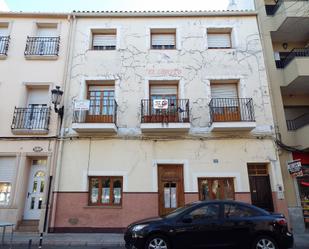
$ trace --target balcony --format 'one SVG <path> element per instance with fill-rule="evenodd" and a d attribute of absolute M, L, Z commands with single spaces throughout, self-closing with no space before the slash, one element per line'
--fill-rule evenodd
<path fill-rule="evenodd" d="M 249 131 L 255 128 L 256 126 L 254 114 L 254 109 L 253 102 L 252 98 L 213 98 L 209 104 L 210 110 L 211 127 L 211 131 L 232 131 L 236 130 L 243 131 Z"/>
<path fill-rule="evenodd" d="M 308 20 L 303 20 L 308 16 L 307 12 L 309 1 L 307 0 L 281 0 L 275 1 L 273 1 L 274 4 L 270 4 L 265 5 L 266 13 L 268 16 L 272 16 L 274 17 L 270 20 L 273 31 L 277 31 L 287 32 L 293 27 L 295 22 L 295 18 L 300 18 L 297 21 L 299 29 L 302 30 L 300 27 L 308 23 Z M 297 33 L 297 30 L 293 31 Z M 285 34 L 288 35 L 290 34 Z"/>
<path fill-rule="evenodd" d="M 72 129 L 79 133 L 117 133 L 116 119 L 117 121 L 117 102 L 113 99 L 102 99 L 91 103 L 89 110 L 75 110 L 73 116 Z"/>
<path fill-rule="evenodd" d="M 12 123 L 11 128 L 13 134 L 29 135 L 36 134 L 40 135 L 41 134 L 48 134 L 49 129 L 50 115 L 50 108 L 48 107 L 21 108 L 19 108 L 15 107 L 13 119 Z"/>
<path fill-rule="evenodd" d="M 309 83 L 308 85 L 309 77 L 309 48 L 294 48 L 283 60 L 277 61 L 276 62 L 276 67 L 280 69 L 283 69 L 284 78 L 284 82 L 282 82 L 282 86 L 287 86 L 291 85 L 293 87 L 307 87 L 309 90 Z"/>
<path fill-rule="evenodd" d="M 189 103 L 189 99 L 166 99 L 165 105 L 160 107 L 155 104 L 157 100 L 143 99 L 141 102 L 141 128 L 142 132 L 148 133 L 165 132 L 188 132 L 190 128 Z M 163 101 L 162 99 L 158 101 Z"/>
<path fill-rule="evenodd" d="M 60 42 L 60 37 L 27 37 L 26 47 L 24 53 L 26 58 L 29 59 L 56 59 L 58 58 Z"/>
<path fill-rule="evenodd" d="M 10 36 L 0 36 L 0 59 L 2 58 L 6 58 L 8 50 L 10 40 Z"/>
<path fill-rule="evenodd" d="M 308 148 L 309 146 L 309 113 L 306 113 L 302 115 L 293 120 L 287 120 L 287 125 L 288 131 L 293 132 L 295 136 L 294 138 L 295 140 L 295 144 L 296 146 L 300 146 L 303 148 Z"/>

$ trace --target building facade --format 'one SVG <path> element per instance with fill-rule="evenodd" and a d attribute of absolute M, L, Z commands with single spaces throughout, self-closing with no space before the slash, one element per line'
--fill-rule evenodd
<path fill-rule="evenodd" d="M 209 199 L 234 199 L 252 203 L 269 210 L 287 213 L 280 165 L 277 150 L 273 138 L 275 134 L 269 90 L 256 13 L 251 11 L 215 12 L 73 12 L 71 53 L 68 62 L 68 71 L 64 93 L 65 117 L 59 147 L 61 151 L 55 171 L 56 180 L 52 197 L 52 211 L 49 218 L 49 228 L 50 232 L 119 231 L 135 220 L 166 213 L 190 201 Z"/>
<path fill-rule="evenodd" d="M 21 231 L 42 231 L 45 221 L 46 205 L 52 177 L 57 147 L 58 130 L 60 125 L 58 115 L 54 111 L 51 104 L 51 91 L 56 85 L 62 86 L 65 73 L 69 33 L 69 22 L 68 15 L 24 13 L 4 13 L 0 13 L 0 97 L 1 101 L 0 116 L 0 220 L 15 223 L 15 228 Z"/>
<path fill-rule="evenodd" d="M 309 149 L 309 83 L 308 85 L 309 77 L 309 14 L 308 16 L 309 5 L 309 1 L 270 1 L 256 0 L 256 8 L 259 13 L 259 18 L 265 55 L 272 95 L 273 106 L 277 136 L 277 143 L 280 149 L 279 154 L 290 217 L 291 222 L 295 232 L 304 232 L 309 223 Z M 299 160 L 302 166 L 302 172 L 291 174 L 288 170 L 288 163 L 294 160 Z"/>

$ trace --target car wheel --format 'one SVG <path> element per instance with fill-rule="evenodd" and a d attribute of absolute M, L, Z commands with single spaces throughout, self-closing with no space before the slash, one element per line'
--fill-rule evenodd
<path fill-rule="evenodd" d="M 260 236 L 254 241 L 252 249 L 278 249 L 278 247 L 275 241 L 271 237 L 267 236 Z"/>
<path fill-rule="evenodd" d="M 161 235 L 151 235 L 147 240 L 145 245 L 145 249 L 171 249 L 168 239 L 165 236 Z"/>

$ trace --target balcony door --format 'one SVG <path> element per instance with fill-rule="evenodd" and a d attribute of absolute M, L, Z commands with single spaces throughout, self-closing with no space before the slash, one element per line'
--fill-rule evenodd
<path fill-rule="evenodd" d="M 38 39 L 37 38 L 37 43 L 35 43 L 35 49 L 38 55 L 39 54 L 46 55 L 50 54 L 54 54 L 57 49 L 58 44 L 55 41 L 55 39 L 58 35 L 57 27 L 39 27 L 37 31 L 37 35 Z"/>
<path fill-rule="evenodd" d="M 237 89 L 237 84 L 231 83 L 215 83 L 211 85 L 211 93 L 213 110 L 213 122 L 219 122 L 240 121 L 241 119 L 240 108 Z"/>
<path fill-rule="evenodd" d="M 178 109 L 177 92 L 178 90 L 177 85 L 158 85 L 154 84 L 156 85 L 150 85 L 150 103 L 149 107 L 151 110 L 151 117 L 149 117 L 151 122 L 178 122 Z M 155 102 L 159 100 L 166 100 L 167 104 L 166 108 L 163 109 L 159 109 L 155 107 Z"/>
<path fill-rule="evenodd" d="M 91 123 L 112 123 L 114 119 L 115 109 L 114 90 L 114 86 L 110 85 L 110 86 L 103 85 L 105 86 L 92 85 L 88 85 L 88 98 L 90 101 L 90 108 L 88 112 L 88 114 L 86 118 L 86 122 Z"/>

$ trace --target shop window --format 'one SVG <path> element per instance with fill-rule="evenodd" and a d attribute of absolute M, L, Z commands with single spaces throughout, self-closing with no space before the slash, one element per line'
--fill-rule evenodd
<path fill-rule="evenodd" d="M 120 176 L 93 176 L 89 177 L 89 205 L 98 206 L 121 206 L 122 202 L 123 180 L 124 179 Z"/>
<path fill-rule="evenodd" d="M 302 171 L 303 175 L 302 176 L 298 176 L 297 179 L 299 190 L 300 197 L 303 210 L 304 220 L 307 229 L 308 227 L 309 229 L 309 165 L 302 164 Z"/>
<path fill-rule="evenodd" d="M 234 187 L 234 183 L 233 178 L 200 178 L 198 179 L 199 195 L 199 199 L 202 200 L 234 200 L 234 194 L 235 196 Z"/>

